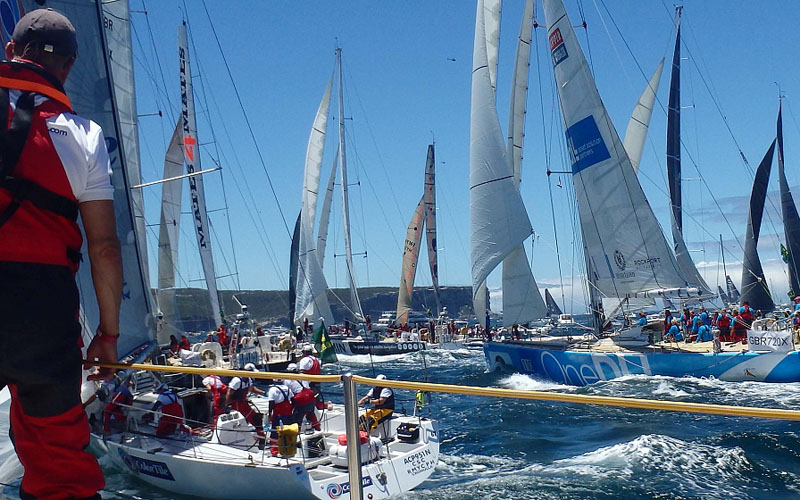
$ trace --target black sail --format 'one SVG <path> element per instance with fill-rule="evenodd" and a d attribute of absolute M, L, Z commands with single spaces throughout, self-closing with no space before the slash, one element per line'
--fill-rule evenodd
<path fill-rule="evenodd" d="M 774 310 L 774 303 L 769 291 L 757 250 L 757 246 L 759 237 L 772 162 L 776 143 L 774 139 L 766 154 L 759 165 L 756 172 L 750 200 L 750 206 L 746 233 L 741 288 L 741 302 L 748 302 L 752 308 L 765 312 Z"/>
<path fill-rule="evenodd" d="M 726 278 L 727 296 L 729 297 L 730 303 L 736 303 L 739 301 L 740 295 L 739 291 L 735 286 L 730 276 L 726 274 Z"/>
<path fill-rule="evenodd" d="M 547 316 L 557 316 L 563 313 L 562 311 L 551 294 L 548 289 L 545 289 L 545 301 L 547 308 Z"/>
<path fill-rule="evenodd" d="M 785 235 L 786 249 L 789 255 L 784 257 L 788 264 L 790 291 L 792 295 L 800 293 L 800 277 L 798 271 L 800 263 L 800 218 L 785 175 L 782 127 L 782 111 L 780 103 L 777 124 L 777 155 L 782 213 Z"/>
<path fill-rule="evenodd" d="M 298 275 L 299 253 L 301 217 L 302 213 L 300 213 L 297 218 L 293 233 L 290 250 L 290 258 L 289 281 L 288 293 L 289 303 L 289 313 L 288 317 L 290 326 L 294 323 L 296 304 L 296 283 Z"/>

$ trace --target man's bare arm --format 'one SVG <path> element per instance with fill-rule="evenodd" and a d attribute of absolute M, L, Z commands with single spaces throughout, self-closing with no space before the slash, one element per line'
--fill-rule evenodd
<path fill-rule="evenodd" d="M 120 243 L 117 236 L 113 204 L 112 200 L 97 200 L 80 203 L 80 210 L 85 232 L 92 277 L 100 314 L 99 330 L 107 337 L 119 336 L 119 314 L 123 281 Z M 87 351 L 87 359 L 105 362 L 117 362 L 117 352 L 115 343 L 102 340 L 96 336 L 92 341 Z M 108 379 L 114 372 L 110 369 L 102 369 L 93 378 Z"/>

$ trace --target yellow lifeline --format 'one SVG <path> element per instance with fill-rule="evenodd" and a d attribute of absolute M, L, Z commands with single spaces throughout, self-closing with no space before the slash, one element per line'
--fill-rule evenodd
<path fill-rule="evenodd" d="M 357 384 L 423 391 L 461 394 L 486 397 L 548 401 L 577 404 L 586 404 L 655 410 L 708 414 L 735 417 L 744 417 L 800 421 L 800 411 L 792 410 L 699 403 L 692 403 L 606 396 L 495 388 L 389 380 L 381 380 L 353 375 L 352 380 Z M 241 376 L 241 370 L 215 369 L 139 364 L 98 363 L 85 361 L 84 366 L 97 366 L 116 369 L 129 369 L 173 373 L 185 373 L 201 375 Z M 337 383 L 342 381 L 341 375 L 313 375 L 277 372 L 247 372 L 247 377 L 261 379 L 284 379 L 307 380 L 317 382 Z"/>

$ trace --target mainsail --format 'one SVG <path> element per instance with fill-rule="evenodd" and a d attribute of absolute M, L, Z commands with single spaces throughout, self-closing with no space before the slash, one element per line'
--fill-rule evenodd
<path fill-rule="evenodd" d="M 184 161 L 186 168 L 187 174 L 202 171 L 201 164 L 196 122 L 193 92 L 186 27 L 185 21 L 179 28 L 178 37 L 178 44 L 181 98 L 182 104 L 182 121 Z M 213 318 L 216 325 L 221 324 L 222 320 L 211 246 L 211 235 L 205 200 L 204 183 L 201 175 L 196 175 L 188 178 L 193 219 L 205 280 L 207 285 Z"/>
<path fill-rule="evenodd" d="M 533 275 L 522 242 L 503 259 L 502 274 L 503 322 L 507 325 L 527 322 L 544 317 L 547 310 Z M 518 190 L 521 180 L 521 167 L 527 97 L 531 36 L 533 21 L 533 0 L 528 0 L 525 5 L 517 48 L 511 93 L 507 149 L 507 157 L 512 165 L 515 184 Z"/>
<path fill-rule="evenodd" d="M 507 158 L 505 144 L 498 119 L 490 74 L 490 62 L 487 56 L 487 45 L 484 15 L 484 0 L 479 0 L 477 8 L 472 77 L 470 139 L 470 223 L 473 301 L 480 302 L 480 291 L 489 273 L 513 250 L 531 234 L 531 226 L 521 197 L 515 182 L 513 167 Z"/>
<path fill-rule="evenodd" d="M 664 58 L 662 58 L 642 94 L 637 102 L 630 119 L 626 131 L 624 141 L 624 148 L 628 155 L 635 172 L 637 173 L 641 159 L 652 114 L 654 104 L 659 85 L 664 63 Z"/>
<path fill-rule="evenodd" d="M 545 298 L 547 309 L 547 316 L 557 316 L 563 313 L 562 311 L 551 294 L 548 289 L 545 289 Z"/>
<path fill-rule="evenodd" d="M 301 213 L 299 213 L 293 229 L 290 250 L 288 293 L 289 307 L 288 320 L 290 324 L 294 324 L 294 321 L 296 308 L 298 268 L 299 264 L 299 251 L 300 235 Z"/>
<path fill-rule="evenodd" d="M 418 204 L 407 229 L 402 260 L 401 277 L 401 282 L 399 287 L 396 320 L 399 325 L 407 324 L 408 320 L 408 314 L 411 309 L 411 301 L 421 243 L 423 227 L 425 220 L 425 194 Z"/>
<path fill-rule="evenodd" d="M 434 144 L 430 144 L 428 148 L 426 162 L 425 176 L 423 200 L 425 208 L 425 227 L 429 265 L 436 304 L 437 315 L 441 309 L 441 303 L 439 294 L 437 232 L 436 215 L 436 196 L 435 173 L 435 149 Z"/>
<path fill-rule="evenodd" d="M 674 49 L 671 76 L 668 110 L 667 137 L 667 174 L 669 186 L 671 209 L 671 226 L 676 260 L 685 279 L 694 286 L 698 286 L 703 293 L 710 293 L 710 289 L 700 275 L 689 253 L 683 236 L 681 168 L 680 111 L 681 106 L 680 93 L 680 17 L 682 6 L 676 6 L 676 39 Z"/>
<path fill-rule="evenodd" d="M 173 180 L 162 183 L 162 196 L 158 251 L 158 305 L 163 316 L 162 327 L 158 334 L 159 343 L 168 343 L 170 335 L 180 335 L 183 329 L 178 326 L 179 314 L 177 307 L 175 294 L 180 228 L 180 219 L 182 199 L 182 180 Z M 165 156 L 163 178 L 168 179 L 180 176 L 183 168 L 183 149 L 182 120 L 178 119 Z"/>
<path fill-rule="evenodd" d="M 788 255 L 787 260 L 789 275 L 790 294 L 800 294 L 800 218 L 786 178 L 785 171 L 782 126 L 782 107 L 780 103 L 777 124 L 777 149 L 779 180 L 783 223 L 784 227 L 786 248 Z"/>
<path fill-rule="evenodd" d="M 332 203 L 339 153 L 337 148 L 329 178 L 321 211 L 317 237 L 317 254 L 321 269 L 324 268 L 324 260 Z"/>
<path fill-rule="evenodd" d="M 577 199 L 590 286 L 593 295 L 592 308 L 599 309 L 596 293 L 611 297 L 625 298 L 641 294 L 647 295 L 667 290 L 685 295 L 693 291 L 686 288 L 687 284 L 639 183 L 628 156 L 604 106 L 561 0 L 544 0 L 544 9 L 548 27 L 548 38 L 568 149 L 572 164 L 573 180 Z"/>
<path fill-rule="evenodd" d="M 755 175 L 751 196 L 745 242 L 741 287 L 741 302 L 748 302 L 752 308 L 766 312 L 773 311 L 774 303 L 771 297 L 757 251 L 759 237 L 772 162 L 776 141 L 774 139 L 767 152 L 759 165 Z"/>
<path fill-rule="evenodd" d="M 314 120 L 307 147 L 305 164 L 302 203 L 299 228 L 299 238 L 297 259 L 296 302 L 293 320 L 295 324 L 301 324 L 306 318 L 314 323 L 320 316 L 329 325 L 333 324 L 333 318 L 327 298 L 327 285 L 318 256 L 314 231 L 322 161 L 330 104 L 333 76 L 331 76 L 325 90 Z"/>

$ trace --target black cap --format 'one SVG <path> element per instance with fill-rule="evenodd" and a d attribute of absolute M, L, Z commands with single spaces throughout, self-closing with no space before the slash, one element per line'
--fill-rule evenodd
<path fill-rule="evenodd" d="M 16 25 L 11 39 L 23 48 L 28 45 L 37 44 L 46 52 L 69 56 L 77 54 L 78 45 L 75 30 L 71 22 L 63 15 L 49 8 L 34 10 L 23 16 Z"/>

